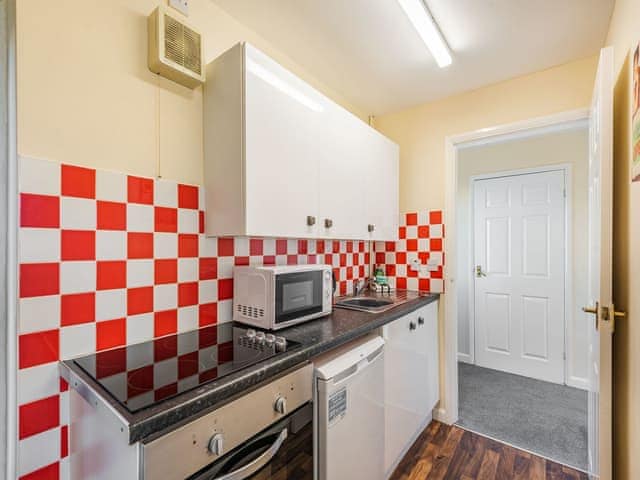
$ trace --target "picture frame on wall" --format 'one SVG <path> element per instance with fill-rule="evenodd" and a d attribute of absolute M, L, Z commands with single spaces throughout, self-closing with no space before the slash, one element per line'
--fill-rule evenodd
<path fill-rule="evenodd" d="M 632 99 L 632 154 L 631 177 L 632 182 L 640 181 L 640 41 L 636 46 L 633 54 L 632 69 L 632 86 L 633 90 Z"/>

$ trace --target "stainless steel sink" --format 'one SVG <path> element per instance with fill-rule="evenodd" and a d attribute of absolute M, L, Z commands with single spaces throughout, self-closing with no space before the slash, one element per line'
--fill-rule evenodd
<path fill-rule="evenodd" d="M 375 313 L 379 313 L 395 306 L 398 303 L 390 299 L 384 299 L 368 297 L 346 297 L 338 300 L 335 304 L 336 307 L 356 310 Z"/>

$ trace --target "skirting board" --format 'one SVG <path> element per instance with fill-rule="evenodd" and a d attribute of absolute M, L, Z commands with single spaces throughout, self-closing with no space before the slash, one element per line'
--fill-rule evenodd
<path fill-rule="evenodd" d="M 473 361 L 470 355 L 471 354 L 467 354 L 459 352 L 457 354 L 458 361 L 461 362 L 471 364 L 473 364 Z"/>

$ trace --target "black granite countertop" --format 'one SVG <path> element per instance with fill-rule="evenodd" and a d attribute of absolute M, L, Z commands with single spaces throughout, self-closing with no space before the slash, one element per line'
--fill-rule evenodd
<path fill-rule="evenodd" d="M 440 294 L 421 294 L 406 292 L 408 300 L 387 311 L 375 314 L 371 313 L 335 308 L 331 315 L 282 330 L 278 332 L 290 340 L 301 343 L 300 347 L 255 364 L 235 373 L 223 377 L 134 413 L 130 413 L 112 397 L 89 375 L 72 360 L 61 362 L 61 373 L 68 381 L 71 376 L 78 379 L 97 395 L 120 420 L 123 428 L 128 429 L 128 438 L 130 443 L 144 440 L 159 432 L 176 427 L 224 404 L 236 397 L 287 371 L 307 363 L 310 359 L 365 335 L 388 323 L 438 299 Z"/>

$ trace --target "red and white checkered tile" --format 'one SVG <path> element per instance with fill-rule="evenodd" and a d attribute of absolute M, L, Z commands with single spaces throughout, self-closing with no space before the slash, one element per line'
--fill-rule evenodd
<path fill-rule="evenodd" d="M 425 291 L 435 293 L 440 293 L 444 291 L 443 275 L 444 257 L 443 247 L 444 229 L 442 212 L 438 210 L 425 212 L 409 213 L 402 215 L 399 224 L 399 240 L 395 242 L 376 242 L 374 248 L 376 265 L 383 265 L 392 288 Z"/>
<path fill-rule="evenodd" d="M 204 233 L 204 193 L 202 188 L 166 180 L 158 180 L 22 157 L 19 174 L 20 196 L 19 268 L 19 361 L 18 384 L 19 406 L 19 478 L 29 480 L 67 478 L 68 424 L 67 385 L 58 378 L 58 360 L 148 340 L 231 320 L 233 284 L 232 271 L 234 265 L 272 265 L 326 263 L 334 267 L 340 295 L 351 292 L 354 280 L 367 277 L 369 261 L 368 242 L 359 241 L 252 238 L 205 238 Z M 190 381 L 188 375 L 175 381 Z"/>

